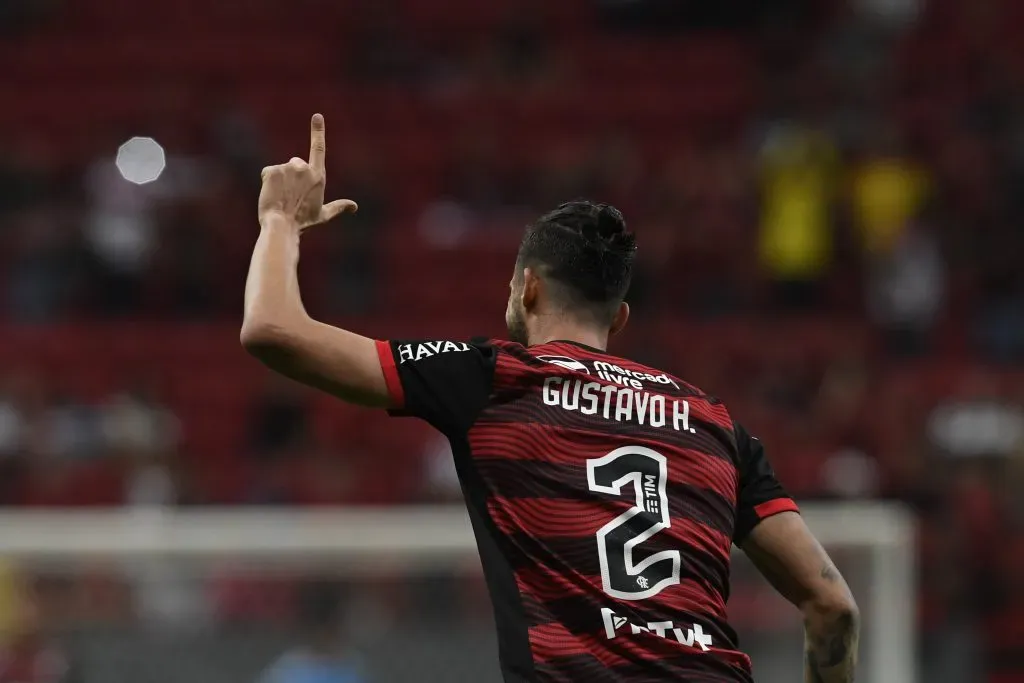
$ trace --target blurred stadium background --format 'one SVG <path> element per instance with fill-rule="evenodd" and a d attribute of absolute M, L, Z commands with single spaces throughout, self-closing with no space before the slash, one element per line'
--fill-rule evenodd
<path fill-rule="evenodd" d="M 905 683 L 909 671 L 878 664 L 912 659 L 920 682 L 1024 682 L 1024 41 L 1024 4 L 1013 0 L 489 0 L 2 0 L 0 7 L 0 524 L 0 683 L 243 683 L 301 683 L 301 665 L 268 670 L 280 654 L 324 642 L 340 642 L 352 671 L 323 672 L 323 683 L 497 681 L 489 607 L 457 506 L 458 494 L 445 443 L 424 426 L 350 408 L 268 377 L 237 345 L 244 275 L 254 237 L 259 168 L 305 152 L 309 113 L 324 112 L 330 131 L 328 194 L 358 200 L 362 211 L 305 239 L 301 272 L 307 306 L 316 315 L 380 337 L 500 334 L 513 250 L 529 218 L 565 199 L 585 195 L 621 206 L 642 244 L 631 327 L 614 350 L 675 371 L 722 398 L 768 447 L 781 479 L 805 503 L 867 610 L 865 681 Z M 798 680 L 801 625 L 741 563 L 730 611 L 765 683 Z"/>

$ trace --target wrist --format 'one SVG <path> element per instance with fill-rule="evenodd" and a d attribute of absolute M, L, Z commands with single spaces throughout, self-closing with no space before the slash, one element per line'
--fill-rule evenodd
<path fill-rule="evenodd" d="M 296 220 L 282 212 L 278 211 L 267 211 L 260 215 L 259 220 L 261 229 L 266 230 L 283 231 L 292 232 L 296 234 L 300 232 L 299 226 Z"/>

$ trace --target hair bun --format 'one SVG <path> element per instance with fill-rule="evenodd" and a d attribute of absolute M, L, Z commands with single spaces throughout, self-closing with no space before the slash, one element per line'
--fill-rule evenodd
<path fill-rule="evenodd" d="M 604 249 L 615 252 L 631 253 L 636 250 L 635 238 L 628 232 L 625 220 L 622 213 L 616 207 L 606 204 L 598 204 L 594 224 L 595 238 L 598 245 Z"/>
<path fill-rule="evenodd" d="M 608 252 L 632 253 L 636 250 L 635 237 L 628 232 L 624 217 L 618 209 L 608 204 L 598 204 L 585 200 L 576 200 L 561 205 L 554 211 L 542 218 L 541 222 L 548 221 L 573 231 L 581 237 L 588 247 L 603 253 Z"/>
<path fill-rule="evenodd" d="M 581 233 L 588 242 L 599 244 L 612 244 L 620 237 L 626 233 L 626 226 L 624 218 L 620 211 L 611 205 L 602 204 L 594 206 L 591 210 L 591 216 L 589 220 L 582 221 L 579 227 Z"/>
<path fill-rule="evenodd" d="M 597 231 L 600 237 L 609 241 L 613 241 L 615 237 L 626 233 L 626 225 L 625 220 L 621 212 L 615 207 L 606 204 L 602 204 L 597 208 L 599 209 L 596 222 Z"/>

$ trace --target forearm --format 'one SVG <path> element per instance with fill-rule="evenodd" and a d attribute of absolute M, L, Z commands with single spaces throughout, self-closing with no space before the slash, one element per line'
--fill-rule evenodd
<path fill-rule="evenodd" d="M 853 681 L 857 661 L 859 637 L 859 615 L 856 607 L 852 602 L 829 606 L 811 604 L 804 609 L 805 617 L 805 683 L 849 683 Z"/>
<path fill-rule="evenodd" d="M 274 332 L 285 332 L 289 324 L 308 319 L 300 294 L 297 271 L 299 256 L 299 231 L 284 218 L 276 217 L 264 221 L 254 249 L 246 282 L 242 336 L 254 337 Z"/>
<path fill-rule="evenodd" d="M 305 312 L 298 285 L 299 235 L 293 225 L 274 219 L 263 223 L 254 250 L 246 283 L 244 319 L 240 337 L 243 346 L 267 367 L 299 382 L 321 389 L 350 402 L 370 406 L 390 406 L 390 397 L 373 340 L 314 320 Z"/>

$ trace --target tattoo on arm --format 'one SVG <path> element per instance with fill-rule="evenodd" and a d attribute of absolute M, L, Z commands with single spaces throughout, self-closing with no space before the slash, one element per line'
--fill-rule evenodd
<path fill-rule="evenodd" d="M 825 683 L 818 665 L 812 652 L 809 649 L 806 653 L 806 675 L 805 677 L 806 683 Z"/>
<path fill-rule="evenodd" d="M 805 683 L 852 683 L 856 666 L 859 631 L 858 617 L 855 610 L 836 613 L 820 612 L 810 612 L 806 624 Z M 821 577 L 832 583 L 841 580 L 839 573 L 830 563 L 821 569 Z"/>

